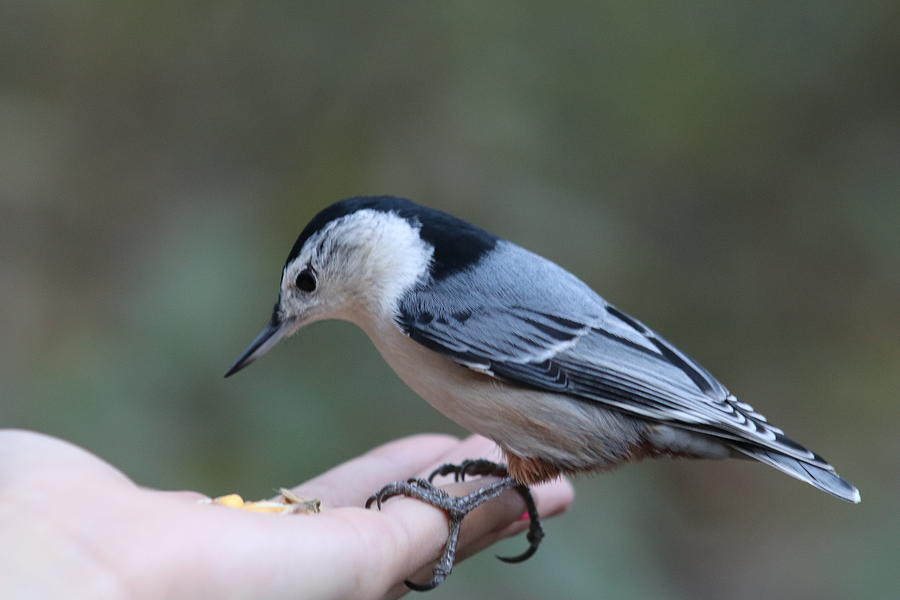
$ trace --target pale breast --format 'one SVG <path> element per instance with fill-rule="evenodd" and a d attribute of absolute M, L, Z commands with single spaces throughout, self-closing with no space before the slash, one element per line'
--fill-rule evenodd
<path fill-rule="evenodd" d="M 439 411 L 465 428 L 494 440 L 506 453 L 527 459 L 541 459 L 564 471 L 607 468 L 629 459 L 645 440 L 646 422 L 605 408 L 593 401 L 517 386 L 460 365 L 448 358 L 413 341 L 390 323 L 379 325 L 370 322 L 359 324 L 366 332 L 385 360 L 407 385 Z"/>

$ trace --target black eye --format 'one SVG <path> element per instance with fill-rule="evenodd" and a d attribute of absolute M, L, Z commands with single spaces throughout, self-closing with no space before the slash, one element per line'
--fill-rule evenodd
<path fill-rule="evenodd" d="M 302 291 L 307 292 L 311 292 L 315 290 L 317 285 L 317 281 L 311 269 L 308 266 L 299 273 L 295 281 L 296 287 Z"/>

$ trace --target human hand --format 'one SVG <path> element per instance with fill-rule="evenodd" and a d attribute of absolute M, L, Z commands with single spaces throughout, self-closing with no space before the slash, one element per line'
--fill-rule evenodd
<path fill-rule="evenodd" d="M 462 441 L 443 435 L 419 435 L 391 442 L 336 467 L 292 490 L 300 496 L 322 499 L 323 512 L 309 515 L 260 514 L 198 502 L 206 497 L 196 492 L 167 492 L 139 487 L 109 464 L 70 443 L 38 433 L 16 430 L 0 430 L 0 588 L 4 597 L 127 598 L 293 598 L 396 598 L 407 592 L 403 579 L 426 580 L 447 536 L 447 518 L 441 511 L 416 500 L 399 497 L 387 501 L 381 511 L 361 509 L 367 497 L 389 482 L 425 475 L 438 465 L 479 457 L 499 458 L 498 450 L 492 443 L 475 435 Z M 464 521 L 459 554 L 464 558 L 528 527 L 528 521 L 519 519 L 525 507 L 517 492 L 509 492 L 475 510 Z M 572 487 L 564 480 L 532 488 L 541 516 L 552 516 L 565 510 L 573 500 Z M 442 486 L 459 496 L 484 484 L 478 480 Z"/>

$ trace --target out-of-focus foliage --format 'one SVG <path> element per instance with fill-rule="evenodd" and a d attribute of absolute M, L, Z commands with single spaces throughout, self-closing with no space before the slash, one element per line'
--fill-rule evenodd
<path fill-rule="evenodd" d="M 527 565 L 508 567 L 484 555 L 462 566 L 434 598 L 886 598 L 897 593 L 900 481 L 897 395 L 900 381 L 900 7 L 897 2 L 584 2 L 562 3 L 57 2 L 0 0 L 0 425 L 34 428 L 74 441 L 114 463 L 143 485 L 265 496 L 385 440 L 423 430 L 462 432 L 403 387 L 360 332 L 345 324 L 316 324 L 234 379 L 222 380 L 224 369 L 263 324 L 277 292 L 281 262 L 303 224 L 322 206 L 348 195 L 390 192 L 456 213 L 565 265 L 614 302 L 666 334 L 797 439 L 825 454 L 863 493 L 861 506 L 849 506 L 757 464 L 651 462 L 579 481 L 575 510 L 550 524 L 546 546 Z"/>

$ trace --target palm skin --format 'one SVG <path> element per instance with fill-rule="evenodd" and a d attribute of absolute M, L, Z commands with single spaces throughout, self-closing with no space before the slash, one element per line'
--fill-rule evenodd
<path fill-rule="evenodd" d="M 427 576 L 432 562 L 440 554 L 447 532 L 447 519 L 442 512 L 410 498 L 391 499 L 380 512 L 361 508 L 371 490 L 395 480 L 427 474 L 437 466 L 475 456 L 499 457 L 496 446 L 477 435 L 461 441 L 448 436 L 419 435 L 389 443 L 336 467 L 294 488 L 299 496 L 321 498 L 326 509 L 315 515 L 266 515 L 199 503 L 205 497 L 200 493 L 160 491 L 139 487 L 114 467 L 72 444 L 38 433 L 0 429 L 0 528 L 5 534 L 0 563 L 0 580 L 15 597 L 122 598 L 397 598 L 409 591 L 402 583 L 405 578 Z M 522 501 L 514 491 L 480 507 L 467 519 L 462 535 L 461 556 L 470 555 L 526 528 Z M 574 499 L 571 485 L 563 480 L 533 488 L 540 512 L 550 516 L 564 511 Z M 484 484 L 478 480 L 446 486 L 455 494 L 464 494 Z"/>

